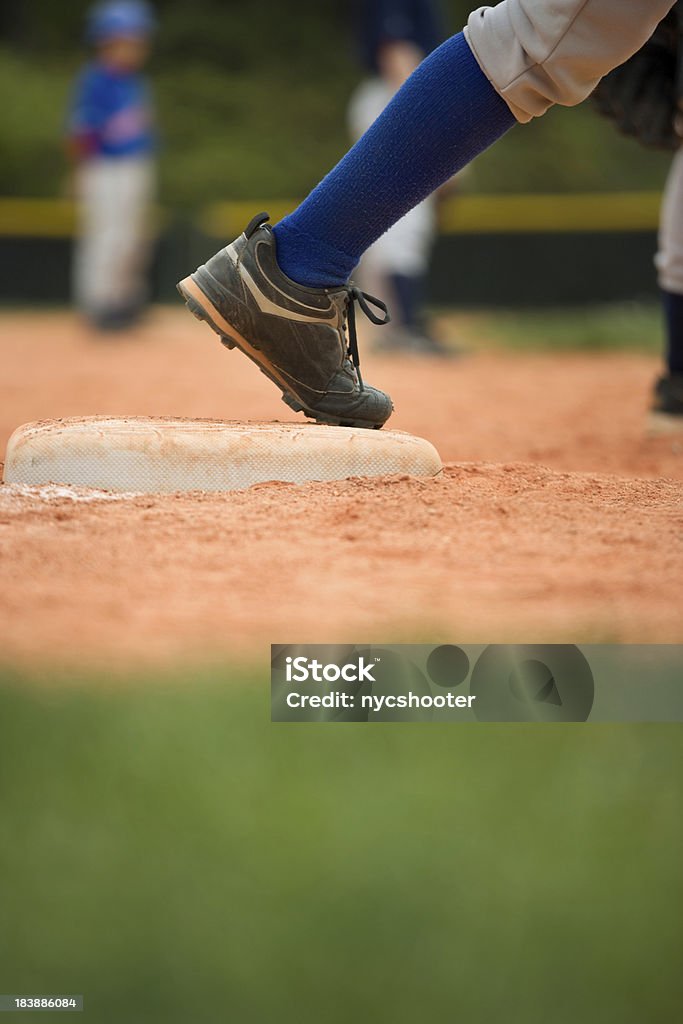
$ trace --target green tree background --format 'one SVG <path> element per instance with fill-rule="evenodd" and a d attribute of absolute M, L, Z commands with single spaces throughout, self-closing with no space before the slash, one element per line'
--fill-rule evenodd
<path fill-rule="evenodd" d="M 347 99 L 362 73 L 354 53 L 355 4 L 338 0 L 299 0 L 293 5 L 277 0 L 155 0 L 160 25 L 155 52 L 149 69 L 154 85 L 162 139 L 160 155 L 161 197 L 169 206 L 191 208 L 216 199 L 287 198 L 301 196 L 334 164 L 348 146 L 345 116 Z M 48 196 L 59 194 L 65 170 L 61 138 L 70 85 L 79 67 L 88 57 L 82 34 L 88 0 L 4 0 L 0 8 L 0 89 L 6 100 L 0 109 L 0 195 Z M 575 110 L 556 109 L 533 124 L 513 130 L 499 145 L 476 161 L 465 186 L 474 192 L 582 191 L 661 187 L 669 161 L 668 155 L 646 151 L 622 138 L 586 104 Z M 448 28 L 457 32 L 474 4 L 467 0 L 452 0 L 443 6 Z"/>

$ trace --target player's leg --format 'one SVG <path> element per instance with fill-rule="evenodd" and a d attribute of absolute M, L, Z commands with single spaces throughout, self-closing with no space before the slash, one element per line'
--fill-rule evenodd
<path fill-rule="evenodd" d="M 435 233 L 435 204 L 431 197 L 411 210 L 385 233 L 364 253 L 360 267 L 361 281 L 368 281 L 370 290 L 389 300 L 392 316 L 391 329 L 378 331 L 376 345 L 383 351 L 422 353 L 432 355 L 451 354 L 432 337 L 427 327 L 424 307 L 429 264 Z M 377 281 L 378 289 L 369 283 Z"/>
<path fill-rule="evenodd" d="M 82 261 L 85 273 L 85 308 L 92 322 L 101 330 L 115 331 L 127 328 L 135 320 L 142 298 L 140 289 L 141 271 L 140 260 L 144 258 L 141 246 L 145 244 L 146 218 L 150 194 L 150 175 L 144 161 L 130 158 L 111 158 L 93 161 L 91 166 L 86 168 L 85 180 L 89 215 Z"/>
<path fill-rule="evenodd" d="M 573 105 L 587 97 L 602 76 L 637 51 L 672 6 L 673 0 L 506 0 L 494 7 L 481 8 L 470 16 L 465 32 L 446 41 L 420 65 L 363 137 L 292 215 L 275 227 L 280 265 L 289 276 L 312 287 L 346 281 L 364 250 L 408 210 L 452 176 L 515 123 L 543 114 L 554 103 Z"/>
<path fill-rule="evenodd" d="M 252 359 L 281 390 L 286 404 L 322 422 L 380 427 L 392 412 L 390 397 L 363 384 L 359 376 L 353 302 L 357 299 L 366 313 L 375 316 L 363 296 L 346 283 L 363 250 L 463 164 L 467 163 L 515 123 L 514 116 L 480 69 L 462 33 L 446 43 L 418 68 L 376 123 L 304 204 L 305 230 L 299 230 L 296 218 L 288 218 L 276 233 L 265 224 L 254 221 L 240 238 L 178 286 L 191 310 Z M 309 222 L 318 223 L 313 235 L 308 235 Z"/>
<path fill-rule="evenodd" d="M 74 248 L 72 267 L 72 291 L 74 304 L 81 313 L 88 315 L 92 308 L 94 297 L 94 283 L 92 270 L 98 235 L 95 217 L 94 195 L 90 180 L 89 167 L 86 165 L 77 169 L 75 173 L 75 184 L 77 211 L 77 235 Z"/>
<path fill-rule="evenodd" d="M 274 228 L 280 264 L 287 275 L 314 288 L 345 283 L 365 250 L 404 215 L 496 141 L 516 123 L 514 114 L 480 67 L 463 32 L 445 41 L 419 65 L 359 141 L 292 214 Z"/>
<path fill-rule="evenodd" d="M 239 239 L 179 286 L 189 306 L 233 344 L 240 346 L 281 389 L 288 404 L 320 420 L 380 426 L 391 412 L 391 403 L 383 393 L 363 388 L 345 354 L 344 327 L 353 305 L 346 282 L 364 250 L 402 216 L 515 124 L 542 113 L 553 103 L 577 103 L 587 95 L 602 75 L 637 51 L 675 0 L 505 0 L 496 7 L 482 9 L 471 16 L 466 33 L 449 38 L 416 69 L 374 124 L 295 212 L 273 229 L 255 221 Z M 354 363 L 358 363 L 353 326 L 350 346 Z"/>
<path fill-rule="evenodd" d="M 662 297 L 667 339 L 666 370 L 656 385 L 653 407 L 653 426 L 683 428 L 683 149 L 675 157 L 672 163 L 664 196 L 660 220 L 659 249 L 656 260 Z"/>
<path fill-rule="evenodd" d="M 83 164 L 78 170 L 77 187 L 79 211 L 79 235 L 75 254 L 74 273 L 75 298 L 80 309 L 96 327 L 106 327 L 113 299 L 112 258 L 117 230 L 117 214 L 112 211 L 111 197 L 116 185 L 116 162 L 105 159 L 93 159 Z"/>
<path fill-rule="evenodd" d="M 138 320 L 148 299 L 147 273 L 151 248 L 150 211 L 154 193 L 154 164 L 148 156 L 133 157 L 120 161 L 119 191 L 117 197 L 119 232 L 114 271 L 117 284 L 116 306 L 120 325 L 125 328 Z"/>

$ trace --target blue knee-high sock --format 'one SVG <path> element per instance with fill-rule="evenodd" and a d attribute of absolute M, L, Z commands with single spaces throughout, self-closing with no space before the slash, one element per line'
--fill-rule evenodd
<path fill-rule="evenodd" d="M 662 296 L 666 322 L 667 336 L 667 350 L 666 359 L 669 372 L 676 375 L 683 375 L 683 295 L 663 291 Z"/>
<path fill-rule="evenodd" d="M 462 33 L 447 40 L 416 69 L 368 131 L 293 213 L 275 226 L 278 263 L 291 279 L 312 288 L 345 284 L 364 251 L 408 211 L 499 138 L 516 122 L 509 108 L 480 69 Z"/>

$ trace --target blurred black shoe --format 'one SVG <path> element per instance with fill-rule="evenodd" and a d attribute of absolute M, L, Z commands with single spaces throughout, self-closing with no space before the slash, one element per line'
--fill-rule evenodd
<path fill-rule="evenodd" d="M 105 334 L 113 334 L 127 331 L 137 325 L 144 317 L 146 308 L 144 304 L 137 303 L 134 305 L 104 310 L 99 310 L 88 314 L 87 318 L 90 324 L 99 332 Z"/>
<path fill-rule="evenodd" d="M 655 384 L 653 402 L 650 412 L 649 421 L 649 427 L 652 433 L 683 433 L 683 374 L 669 374 L 658 379 Z"/>
<path fill-rule="evenodd" d="M 375 351 L 385 353 L 408 353 L 446 358 L 453 358 L 462 354 L 458 349 L 447 347 L 427 333 L 398 325 L 383 333 L 381 339 L 378 339 L 375 345 Z"/>

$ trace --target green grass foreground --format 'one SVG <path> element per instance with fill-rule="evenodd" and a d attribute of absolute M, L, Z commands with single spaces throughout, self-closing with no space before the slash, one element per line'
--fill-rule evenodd
<path fill-rule="evenodd" d="M 87 1019 L 94 1022 L 360 1022 L 523 1021 L 527 1024 L 664 1022 L 676 1019 L 682 994 L 680 967 L 682 878 L 680 869 L 682 748 L 680 726 L 570 726 L 270 725 L 267 679 L 226 672 L 168 681 L 132 680 L 119 690 L 99 686 L 40 689 L 9 675 L 0 687 L 0 992 L 30 994 L 84 994 Z"/>

